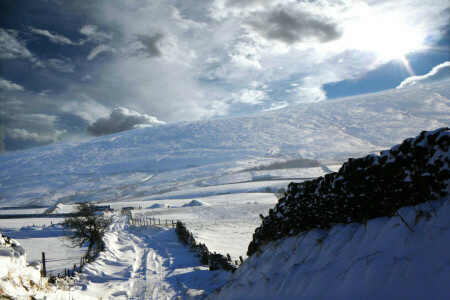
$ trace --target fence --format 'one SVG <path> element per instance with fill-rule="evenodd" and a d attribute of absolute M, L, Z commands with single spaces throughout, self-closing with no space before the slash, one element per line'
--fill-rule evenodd
<path fill-rule="evenodd" d="M 50 283 L 55 282 L 56 278 L 68 277 L 72 277 L 78 273 L 82 273 L 82 268 L 88 263 L 93 262 L 100 252 L 105 250 L 105 243 L 101 242 L 94 247 L 91 251 L 91 253 L 88 252 L 80 258 L 80 263 L 78 267 L 75 263 L 72 267 L 63 269 L 65 274 L 59 273 L 53 276 L 52 271 L 46 272 L 46 257 L 45 252 L 42 252 L 42 260 L 41 277 L 48 277 Z"/>
<path fill-rule="evenodd" d="M 238 260 L 232 261 L 230 254 L 227 254 L 226 257 L 220 254 L 210 252 L 205 244 L 197 243 L 192 233 L 186 228 L 185 224 L 178 220 L 163 219 L 146 216 L 133 216 L 130 210 L 122 210 L 122 215 L 129 215 L 129 221 L 132 226 L 147 227 L 153 226 L 160 227 L 176 228 L 176 232 L 180 240 L 185 244 L 198 253 L 201 263 L 207 265 L 211 271 L 221 269 L 228 271 L 234 272 L 239 265 L 243 263 L 243 259 L 241 255 Z"/>

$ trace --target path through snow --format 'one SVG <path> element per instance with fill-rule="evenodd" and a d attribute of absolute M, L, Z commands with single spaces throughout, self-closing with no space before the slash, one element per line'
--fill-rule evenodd
<path fill-rule="evenodd" d="M 218 287 L 222 286 L 229 274 L 221 272 L 210 272 L 207 267 L 200 265 L 198 258 L 185 246 L 180 243 L 173 229 L 151 228 L 139 228 L 128 225 L 125 217 L 117 217 L 105 237 L 106 249 L 94 263 L 85 266 L 79 280 L 74 287 L 74 299 L 100 298 L 107 299 L 151 299 L 202 298 Z"/>

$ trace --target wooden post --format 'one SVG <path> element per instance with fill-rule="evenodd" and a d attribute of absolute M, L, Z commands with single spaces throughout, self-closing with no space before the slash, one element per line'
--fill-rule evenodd
<path fill-rule="evenodd" d="M 235 265 L 239 265 L 238 260 L 235 260 Z"/>
<path fill-rule="evenodd" d="M 230 263 L 232 261 L 231 258 L 230 254 L 227 253 L 227 259 Z"/>
<path fill-rule="evenodd" d="M 172 228 L 175 228 L 174 221 L 172 219 Z"/>
<path fill-rule="evenodd" d="M 73 271 L 72 270 L 72 274 L 73 276 L 76 270 L 76 264 L 74 264 Z"/>
<path fill-rule="evenodd" d="M 83 265 L 83 260 L 81 256 L 80 261 L 80 267 L 84 266 Z"/>
<path fill-rule="evenodd" d="M 41 275 L 42 277 L 46 277 L 46 267 L 45 256 L 45 252 L 42 252 L 42 265 L 43 263 L 42 275 Z"/>
<path fill-rule="evenodd" d="M 243 260 L 242 256 L 239 256 L 239 258 L 242 265 L 243 262 Z"/>
<path fill-rule="evenodd" d="M 168 222 L 166 218 L 166 227 L 168 227 Z"/>

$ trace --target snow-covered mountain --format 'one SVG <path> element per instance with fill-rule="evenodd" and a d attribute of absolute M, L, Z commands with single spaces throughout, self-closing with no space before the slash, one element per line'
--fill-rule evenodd
<path fill-rule="evenodd" d="M 166 192 L 204 186 L 224 175 L 230 176 L 245 169 L 276 160 L 291 159 L 302 157 L 319 159 L 322 163 L 341 162 L 349 156 L 362 156 L 371 152 L 387 148 L 423 130 L 430 130 L 450 125 L 450 80 L 439 83 L 315 103 L 305 104 L 251 116 L 207 121 L 186 122 L 151 128 L 144 128 L 77 142 L 63 142 L 19 152 L 0 154 L 0 205 L 4 206 L 33 204 L 46 205 L 58 202 L 123 200 L 162 194 Z"/>

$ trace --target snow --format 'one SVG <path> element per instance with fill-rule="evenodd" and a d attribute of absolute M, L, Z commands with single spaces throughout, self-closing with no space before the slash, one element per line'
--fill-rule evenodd
<path fill-rule="evenodd" d="M 24 227 L 19 229 L 15 228 L 1 228 L 2 234 L 15 239 L 26 249 L 27 257 L 27 262 L 31 263 L 35 262 L 40 263 L 42 260 L 42 252 L 45 252 L 46 256 L 46 268 L 52 275 L 63 274 L 65 268 L 72 268 L 74 264 L 79 265 L 80 259 L 87 251 L 87 247 L 82 247 L 70 248 L 68 242 L 63 239 L 64 235 L 64 230 L 62 226 L 58 225 L 42 227 L 40 226 Z"/>
<path fill-rule="evenodd" d="M 74 299 L 146 299 L 203 298 L 222 285 L 229 275 L 219 271 L 211 272 L 204 266 L 200 265 L 198 258 L 185 246 L 180 243 L 173 229 L 145 228 L 139 228 L 128 226 L 125 217 L 117 217 L 105 237 L 106 251 L 101 253 L 99 258 L 84 268 L 73 288 Z"/>
<path fill-rule="evenodd" d="M 210 204 L 200 201 L 193 199 L 195 200 L 193 200 L 188 203 L 183 204 L 182 207 L 187 207 L 204 206 L 209 206 Z"/>
<path fill-rule="evenodd" d="M 56 203 L 72 203 L 82 201 L 113 201 L 132 200 L 139 197 L 160 195 L 213 185 L 237 182 L 232 177 L 242 177 L 242 181 L 251 181 L 252 173 L 242 174 L 246 169 L 299 157 L 312 158 L 330 164 L 344 161 L 349 156 L 357 157 L 386 148 L 422 131 L 447 126 L 450 113 L 449 98 L 449 81 L 426 86 L 414 87 L 315 103 L 304 104 L 251 116 L 207 121 L 186 122 L 151 128 L 139 129 L 81 141 L 67 141 L 22 151 L 0 154 L 0 205 L 10 205 L 13 198 L 15 205 L 52 205 Z M 273 172 L 264 172 L 274 178 Z M 295 177 L 304 177 L 299 173 Z"/>
<path fill-rule="evenodd" d="M 261 223 L 260 213 L 265 216 L 278 200 L 273 193 L 261 193 L 270 189 L 274 192 L 293 181 L 298 182 L 336 171 L 349 156 L 357 157 L 378 152 L 422 131 L 449 126 L 449 81 L 442 83 L 302 105 L 242 118 L 178 123 L 156 128 L 139 129 L 82 141 L 69 141 L 17 152 L 0 154 L 0 206 L 24 206 L 24 209 L 0 209 L 0 214 L 42 213 L 50 207 L 53 214 L 73 212 L 75 202 L 90 201 L 108 205 L 118 210 L 126 206 L 143 207 L 132 211 L 132 215 L 183 221 L 198 242 L 206 244 L 210 251 L 231 255 L 233 261 L 245 255 L 254 231 Z M 424 205 L 419 207 L 431 215 L 429 221 L 425 216 L 415 223 L 416 208 L 405 208 L 399 211 L 415 231 L 410 233 L 398 217 L 371 220 L 364 224 L 338 225 L 328 231 L 316 230 L 265 245 L 262 253 L 251 256 L 216 297 L 224 299 L 278 298 L 283 299 L 394 298 L 444 298 L 450 294 L 449 269 L 449 200 L 435 204 L 436 212 Z M 194 253 L 179 243 L 173 229 L 136 227 L 127 225 L 126 217 L 114 215 L 114 222 L 105 236 L 106 248 L 94 263 L 88 264 L 74 280 L 61 283 L 65 288 L 26 289 L 7 280 L 0 280 L 0 288 L 15 297 L 35 295 L 38 299 L 68 299 L 69 295 L 75 299 L 119 299 L 204 298 L 223 285 L 231 274 L 224 272 L 211 272 L 201 265 Z M 0 232 L 16 239 L 27 252 L 28 262 L 39 261 L 41 252 L 45 251 L 49 260 L 48 269 L 56 272 L 77 262 L 86 248 L 69 249 L 63 245 L 61 227 L 49 225 L 61 222 L 63 218 L 48 218 L 0 219 Z M 8 264 L 16 282 L 22 278 L 35 278 L 40 267 L 26 265 L 24 253 L 0 248 L 0 271 L 13 256 L 19 259 Z M 299 158 L 317 159 L 323 165 L 313 168 L 247 171 L 258 166 Z M 47 207 L 41 208 L 26 208 L 31 205 Z M 442 153 L 438 153 L 432 160 L 437 160 Z"/>
<path fill-rule="evenodd" d="M 373 219 L 364 224 L 352 223 L 346 225 L 340 224 L 328 230 L 314 230 L 265 245 L 260 253 L 253 254 L 235 273 L 227 284 L 211 299 L 372 299 L 447 299 L 450 294 L 450 226 L 450 198 L 439 201 L 429 202 L 418 206 L 401 208 L 398 212 L 414 231 L 411 232 L 398 216 Z"/>
<path fill-rule="evenodd" d="M 273 208 L 277 202 L 277 198 L 271 193 L 240 193 L 236 194 L 228 194 L 197 198 L 187 202 L 191 204 L 194 200 L 204 205 L 185 206 L 179 204 L 186 203 L 186 199 L 178 199 L 158 200 L 158 203 L 167 206 L 171 208 L 132 210 L 133 216 L 138 217 L 145 216 L 160 219 L 163 224 L 167 218 L 171 224 L 171 220 L 179 220 L 186 224 L 187 229 L 192 232 L 197 242 L 205 244 L 210 251 L 219 253 L 223 255 L 230 254 L 233 261 L 238 260 L 240 255 L 245 259 L 248 246 L 252 238 L 253 233 L 256 227 L 260 226 L 261 220 L 258 214 L 267 214 L 269 209 Z M 131 202 L 133 206 L 145 206 L 144 202 Z M 115 203 L 111 207 L 119 206 L 120 208 L 121 203 Z"/>

